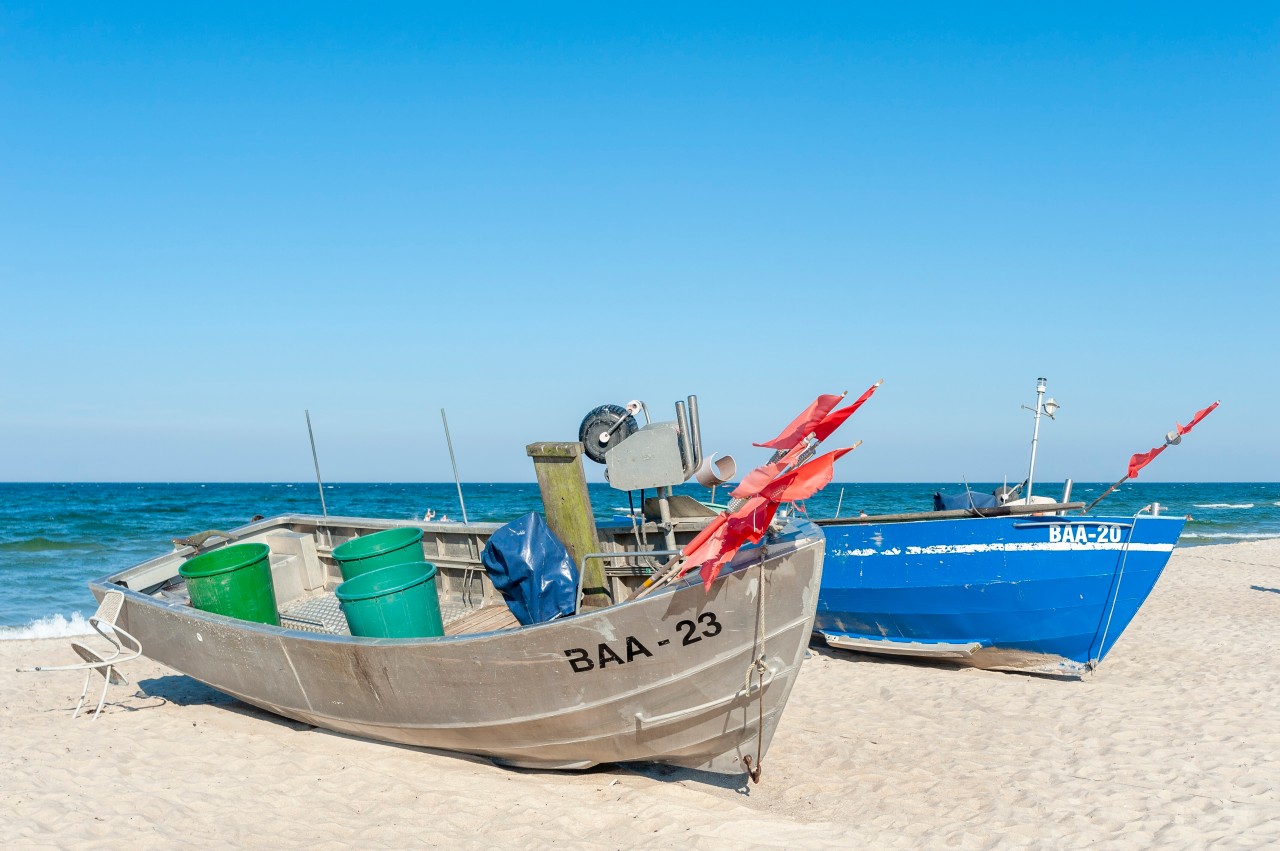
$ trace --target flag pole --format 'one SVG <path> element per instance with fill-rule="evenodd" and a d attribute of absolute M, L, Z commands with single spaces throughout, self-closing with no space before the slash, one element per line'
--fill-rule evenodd
<path fill-rule="evenodd" d="M 309 413 L 309 409 L 304 410 L 306 420 L 317 483 L 320 501 L 322 508 L 322 514 L 327 521 L 327 508 L 323 491 L 324 489 L 318 462 L 318 456 L 315 444 L 313 429 Z"/>
<path fill-rule="evenodd" d="M 1116 483 L 1112 485 L 1101 495 L 1079 513 L 1086 514 L 1103 499 L 1109 495 L 1130 478 L 1127 474 Z"/>
<path fill-rule="evenodd" d="M 1127 474 L 1080 512 L 1085 515 L 1104 498 L 1126 481 L 1137 476 L 1138 471 L 1151 462 L 1168 447 L 1180 444 L 1183 436 L 1189 433 L 1198 423 L 1219 406 L 1220 402 L 1216 400 L 1213 404 L 1197 412 L 1186 426 L 1175 424 L 1175 429 L 1167 433 L 1163 444 L 1145 453 L 1136 454 L 1131 457 Z"/>
<path fill-rule="evenodd" d="M 626 598 L 626 603 L 643 597 L 651 593 L 659 587 L 667 582 L 678 572 L 677 568 L 684 564 L 684 555 L 678 555 L 673 558 L 645 580 L 639 588 Z"/>
<path fill-rule="evenodd" d="M 747 497 L 732 498 L 729 503 L 695 539 L 680 550 L 679 554 L 652 574 L 627 598 L 628 602 L 647 595 L 657 588 L 684 574 L 689 556 L 706 543 L 703 539 L 703 535 L 714 534 L 713 527 L 717 529 L 725 523 L 736 518 L 737 512 L 750 501 Z M 884 382 L 881 378 L 835 423 L 825 430 L 822 426 L 836 406 L 848 396 L 848 390 L 842 392 L 835 403 L 816 421 L 808 424 L 808 434 L 788 449 L 776 449 L 770 461 L 755 471 L 780 461 L 796 451 L 796 459 L 787 465 L 786 472 L 794 472 L 804 465 L 815 452 L 822 439 L 818 437 L 818 431 L 823 431 L 827 437 Z M 837 458 L 861 445 L 862 441 L 858 441 L 854 446 L 831 453 L 831 464 Z M 808 413 L 807 409 L 801 416 L 784 430 L 783 435 L 789 435 Z M 809 491 L 808 496 L 831 481 L 828 477 L 826 482 Z M 777 483 L 777 476 L 784 471 L 773 473 L 773 483 Z M 776 507 L 783 499 L 769 500 Z M 732 550 L 736 551 L 741 545 L 740 541 Z M 782 440 L 781 436 L 772 442 Z M 821 395 L 815 405 L 822 400 Z"/>
<path fill-rule="evenodd" d="M 460 506 L 464 524 L 469 524 L 459 476 L 457 471 L 456 460 L 453 449 L 445 409 L 441 407 L 441 414 L 452 466 L 459 499 Z"/>
<path fill-rule="evenodd" d="M 792 449 L 776 449 L 773 455 L 762 466 L 773 464 L 782 460 Z M 725 509 L 726 513 L 731 513 L 744 505 L 748 501 L 744 498 L 732 498 Z M 839 395 L 838 401 L 831 407 L 833 411 L 847 396 L 849 391 L 845 390 Z M 811 430 L 801 441 L 807 441 L 815 437 Z M 884 381 L 882 379 L 874 385 L 872 389 L 877 387 Z M 820 441 L 815 440 L 811 446 L 815 447 Z"/>

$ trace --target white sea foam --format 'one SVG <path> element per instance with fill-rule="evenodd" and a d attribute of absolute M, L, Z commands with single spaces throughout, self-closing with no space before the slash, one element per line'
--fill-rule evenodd
<path fill-rule="evenodd" d="M 1184 532 L 1179 538 L 1220 539 L 1267 539 L 1280 538 L 1280 533 L 1273 532 L 1269 533 L 1251 532 L 1219 532 L 1213 533 L 1191 532 Z"/>
<path fill-rule="evenodd" d="M 21 627 L 0 627 L 0 640 L 21 640 L 50 638 L 83 635 L 91 633 L 92 628 L 80 612 L 75 612 L 69 619 L 60 614 L 51 615 L 37 619 Z"/>
<path fill-rule="evenodd" d="M 1235 504 L 1229 503 L 1210 503 L 1208 504 L 1193 504 L 1195 508 L 1210 509 L 1250 509 L 1255 507 L 1254 503 Z"/>

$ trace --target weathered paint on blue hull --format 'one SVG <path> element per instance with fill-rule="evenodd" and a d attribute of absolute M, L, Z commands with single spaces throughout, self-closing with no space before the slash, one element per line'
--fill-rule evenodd
<path fill-rule="evenodd" d="M 911 655 L 949 655 L 930 652 L 953 646 L 977 647 L 967 662 L 978 666 L 1078 673 L 1103 659 L 1147 598 L 1168 561 L 1185 520 L 1179 517 L 1081 517 L 1077 515 L 969 518 L 880 523 L 823 524 L 828 550 L 814 629 L 835 646 Z"/>

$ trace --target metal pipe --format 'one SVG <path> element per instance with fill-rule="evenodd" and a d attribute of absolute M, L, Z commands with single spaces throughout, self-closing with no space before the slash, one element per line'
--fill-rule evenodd
<path fill-rule="evenodd" d="M 1029 505 L 1031 500 L 1034 469 L 1041 413 L 1043 409 L 1042 401 L 1046 390 L 1046 379 L 1042 377 L 1037 379 L 1037 397 L 1034 412 L 1034 419 L 1033 438 L 1031 448 L 1030 464 L 1026 490 L 1024 498 Z"/>
<path fill-rule="evenodd" d="M 684 402 L 678 400 L 675 405 L 678 429 L 678 441 L 681 454 L 683 473 L 686 480 L 693 474 L 696 469 L 692 464 L 693 454 L 690 437 L 690 421 Z"/>
<path fill-rule="evenodd" d="M 675 535 L 670 513 L 669 498 L 671 491 L 670 487 L 663 487 L 658 489 L 658 497 L 660 520 L 664 535 L 664 542 L 667 549 L 677 549 Z"/>
<path fill-rule="evenodd" d="M 452 445 L 445 409 L 441 408 L 441 414 L 443 423 L 456 485 L 464 524 L 469 523 L 467 515 L 455 458 L 454 451 Z"/>
<path fill-rule="evenodd" d="M 691 441 L 694 456 L 691 465 L 694 472 L 702 465 L 703 455 L 700 433 L 700 421 L 696 395 L 690 395 L 687 400 L 689 417 L 691 428 Z"/>
<path fill-rule="evenodd" d="M 318 455 L 316 449 L 313 431 L 308 409 L 304 411 L 306 418 L 311 448 L 322 509 L 323 516 L 327 519 L 327 508 L 324 496 L 320 470 L 318 462 Z"/>

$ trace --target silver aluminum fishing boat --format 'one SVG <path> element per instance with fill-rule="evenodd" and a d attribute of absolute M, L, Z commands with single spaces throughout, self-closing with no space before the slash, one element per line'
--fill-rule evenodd
<path fill-rule="evenodd" d="M 825 546 L 821 529 L 807 522 L 774 527 L 758 545 L 743 547 L 707 591 L 697 573 L 628 599 L 662 565 L 661 556 L 705 526 L 707 518 L 670 516 L 667 487 L 660 488 L 661 522 L 601 529 L 592 539 L 601 551 L 576 557 L 601 561 L 594 598 L 618 601 L 532 626 L 521 626 L 487 576 L 480 555 L 498 524 L 433 523 L 303 515 L 278 516 L 232 530 L 218 546 L 254 542 L 267 544 L 281 626 L 262 625 L 192 608 L 179 567 L 195 550 L 187 546 L 90 584 L 96 597 L 119 590 L 125 599 L 117 624 L 140 641 L 145 655 L 254 706 L 304 723 L 377 740 L 483 756 L 508 765 L 546 769 L 584 769 L 601 763 L 654 762 L 727 774 L 757 773 L 806 652 L 815 617 Z M 423 559 L 434 564 L 446 635 L 433 638 L 396 639 L 352 637 L 333 593 L 342 576 L 332 550 L 353 537 L 396 527 L 422 528 Z M 607 420 L 598 444 L 613 440 L 609 471 L 615 488 L 626 478 L 637 489 L 685 480 L 701 462 L 694 398 L 692 424 L 652 423 L 622 443 Z M 554 467 L 581 444 L 555 444 L 549 456 Z M 549 512 L 557 502 L 544 487 Z"/>
<path fill-rule="evenodd" d="M 813 627 L 824 549 L 822 533 L 813 525 L 791 527 L 742 552 L 707 594 L 696 573 L 649 596 L 534 626 L 518 627 L 487 580 L 477 556 L 496 525 L 422 524 L 288 514 L 232 531 L 234 541 L 268 543 L 282 626 L 256 624 L 194 609 L 185 600 L 178 569 L 191 550 L 180 550 L 91 583 L 95 597 L 120 588 L 126 600 L 119 624 L 140 641 L 147 656 L 256 707 L 319 727 L 384 741 L 481 755 L 513 766 L 579 770 L 607 762 L 650 761 L 729 774 L 747 772 L 744 756 L 756 761 L 767 748 L 798 671 Z M 445 638 L 377 639 L 349 636 L 331 590 L 341 578 L 330 550 L 352 536 L 403 525 L 424 528 L 425 558 L 436 564 L 444 582 Z M 640 571 L 618 558 L 614 581 Z M 744 686 L 759 656 L 768 670 Z"/>

